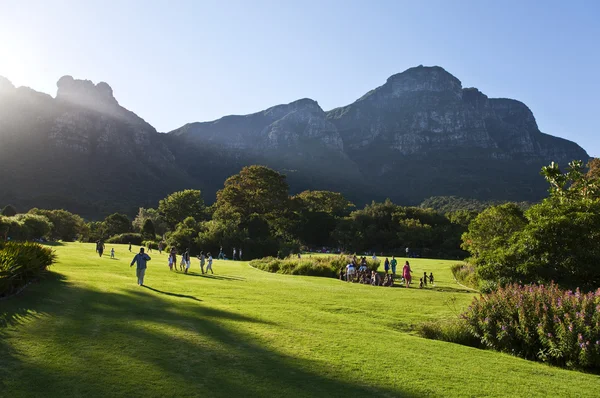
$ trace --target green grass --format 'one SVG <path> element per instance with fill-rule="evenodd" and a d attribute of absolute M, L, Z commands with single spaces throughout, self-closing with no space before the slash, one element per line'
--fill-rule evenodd
<path fill-rule="evenodd" d="M 98 258 L 92 245 L 75 243 L 55 246 L 59 261 L 48 278 L 31 286 L 19 296 L 0 302 L 0 315 L 9 326 L 0 327 L 0 396 L 9 397 L 199 396 L 203 397 L 298 396 L 478 396 L 597 396 L 598 376 L 555 368 L 506 355 L 418 337 L 415 328 L 420 323 L 454 316 L 468 305 L 474 295 L 454 283 L 450 270 L 453 261 L 415 259 L 410 261 L 416 276 L 432 270 L 437 280 L 434 289 L 370 287 L 327 278 L 272 274 L 251 268 L 246 262 L 214 261 L 215 276 L 199 276 L 198 261 L 194 259 L 190 276 L 168 271 L 166 254 L 152 253 L 144 288 L 136 285 L 135 270 L 129 266 L 132 256 L 125 245 L 108 245 L 106 253 L 114 246 L 120 259 Z"/>

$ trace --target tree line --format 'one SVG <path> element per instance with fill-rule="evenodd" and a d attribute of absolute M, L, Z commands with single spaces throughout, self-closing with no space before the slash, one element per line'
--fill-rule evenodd
<path fill-rule="evenodd" d="M 206 206 L 200 190 L 187 190 L 176 192 L 159 201 L 157 208 L 140 208 L 133 221 L 121 213 L 112 214 L 101 221 L 85 222 L 81 217 L 63 210 L 32 209 L 26 214 L 14 214 L 10 211 L 0 219 L 0 232 L 6 237 L 25 240 L 36 239 L 95 241 L 101 239 L 108 242 L 153 245 L 163 242 L 165 246 L 176 247 L 180 250 L 190 249 L 194 252 L 205 251 L 218 252 L 221 247 L 230 250 L 235 247 L 244 249 L 244 257 L 249 259 L 267 256 L 285 256 L 303 249 L 355 252 L 403 252 L 408 246 L 412 253 L 425 257 L 462 258 L 467 254 L 460 248 L 461 236 L 477 213 L 473 211 L 459 210 L 442 214 L 431 209 L 400 206 L 389 201 L 373 202 L 359 210 L 340 193 L 327 191 L 307 191 L 291 196 L 285 175 L 263 166 L 248 166 L 226 180 L 214 204 Z"/>

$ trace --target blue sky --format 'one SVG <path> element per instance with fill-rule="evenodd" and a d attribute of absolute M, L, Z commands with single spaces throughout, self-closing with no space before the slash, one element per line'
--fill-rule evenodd
<path fill-rule="evenodd" d="M 476 87 L 491 97 L 507 97 L 521 100 L 531 108 L 542 131 L 576 141 L 592 155 L 600 156 L 598 117 L 600 102 L 600 3 L 596 1 L 401 1 L 326 1 L 250 1 L 112 1 L 108 0 L 54 1 L 0 0 L 0 73 L 15 83 L 55 95 L 57 79 L 67 74 L 78 78 L 109 82 L 120 103 L 144 118 L 160 131 L 170 131 L 188 122 L 212 120 L 228 114 L 246 114 L 305 97 L 316 99 L 325 110 L 351 103 L 371 89 L 384 83 L 389 76 L 416 65 L 440 65 L 460 79 L 465 87 Z"/>

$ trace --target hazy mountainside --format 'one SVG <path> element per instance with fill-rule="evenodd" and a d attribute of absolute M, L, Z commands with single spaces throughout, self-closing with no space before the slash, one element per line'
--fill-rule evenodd
<path fill-rule="evenodd" d="M 546 194 L 546 184 L 539 175 L 540 167 L 553 160 L 563 164 L 574 159 L 588 160 L 588 154 L 575 143 L 541 133 L 531 111 L 521 102 L 508 99 L 491 99 L 474 88 L 462 88 L 461 82 L 442 68 L 419 66 L 390 77 L 385 84 L 371 91 L 350 105 L 325 112 L 313 100 L 305 99 L 247 116 L 228 116 L 213 122 L 188 124 L 170 133 L 197 144 L 211 143 L 276 167 L 287 167 L 288 163 L 295 164 L 299 175 L 321 176 L 338 182 L 341 190 L 362 201 L 372 198 L 389 197 L 401 203 L 417 203 L 428 197 L 438 195 L 453 195 L 489 200 L 538 200 Z"/>
<path fill-rule="evenodd" d="M 0 85 L 0 167 L 3 171 L 0 175 L 0 203 L 13 203 L 23 210 L 31 206 L 62 207 L 90 216 L 116 210 L 129 211 L 136 206 L 157 198 L 157 193 L 168 192 L 174 187 L 183 187 L 192 184 L 192 179 L 180 170 L 169 141 L 141 118 L 120 106 L 113 96 L 111 88 L 105 83 L 94 84 L 89 81 L 78 80 L 65 76 L 59 80 L 56 99 L 24 87 L 15 88 L 5 80 Z"/>
<path fill-rule="evenodd" d="M 65 208 L 89 217 L 97 217 L 115 211 L 133 212 L 137 206 L 156 205 L 157 200 L 179 188 L 200 188 L 210 203 L 226 178 L 248 164 L 265 164 L 287 174 L 293 193 L 308 189 L 339 190 L 358 205 L 388 197 L 401 204 L 418 204 L 426 197 L 453 195 L 484 200 L 536 201 L 545 195 L 547 186 L 539 174 L 540 167 L 554 160 L 562 164 L 574 159 L 588 160 L 586 152 L 575 143 L 541 133 L 530 110 L 522 102 L 506 99 L 490 99 L 476 89 L 463 89 L 460 81 L 440 67 L 419 67 L 391 76 L 385 84 L 371 91 L 350 105 L 325 112 L 314 100 L 304 99 L 246 116 L 228 116 L 213 122 L 187 124 L 167 134 L 161 134 L 141 118 L 119 105 L 108 84 L 64 77 L 59 80 L 56 98 L 22 87 L 16 88 L 3 77 L 0 82 L 0 205 L 13 203 L 22 211 L 32 206 Z"/>

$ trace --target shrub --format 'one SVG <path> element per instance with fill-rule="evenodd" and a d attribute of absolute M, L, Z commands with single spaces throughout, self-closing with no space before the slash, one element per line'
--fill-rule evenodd
<path fill-rule="evenodd" d="M 251 261 L 250 265 L 256 268 L 269 272 L 293 275 L 322 276 L 325 277 L 337 277 L 341 269 L 345 268 L 349 260 L 346 256 L 341 255 L 339 256 L 324 256 L 305 258 L 290 257 L 283 259 L 268 257 Z M 370 270 L 377 270 L 379 266 L 379 260 L 367 260 L 367 265 Z"/>
<path fill-rule="evenodd" d="M 150 248 L 154 250 L 158 250 L 158 242 L 148 240 L 142 242 L 141 246 Z"/>
<path fill-rule="evenodd" d="M 52 250 L 35 243 L 25 243 L 8 242 L 0 244 L 0 296 L 7 296 L 12 294 L 30 281 L 40 276 L 51 264 L 55 262 L 56 256 Z"/>
<path fill-rule="evenodd" d="M 444 320 L 424 323 L 418 327 L 418 331 L 421 336 L 425 338 L 451 342 L 473 347 L 480 347 L 481 345 L 479 339 L 472 335 L 465 320 L 461 318 L 456 318 L 454 319 Z"/>
<path fill-rule="evenodd" d="M 453 275 L 456 280 L 465 285 L 473 288 L 477 289 L 479 284 L 477 275 L 475 271 L 475 267 L 469 264 L 463 263 L 459 263 L 451 266 L 451 270 Z"/>
<path fill-rule="evenodd" d="M 126 244 L 131 243 L 131 244 L 140 246 L 142 243 L 142 238 L 141 234 L 137 233 L 122 233 L 124 234 L 115 235 L 109 238 L 105 243 Z"/>
<path fill-rule="evenodd" d="M 528 359 L 538 360 L 572 368 L 600 369 L 600 288 L 595 292 L 583 294 L 578 290 L 574 292 L 561 290 L 553 283 L 548 286 L 540 285 L 532 285 L 522 286 L 514 284 L 499 288 L 494 292 L 475 300 L 469 308 L 462 316 L 470 333 L 481 341 L 484 346 Z"/>

